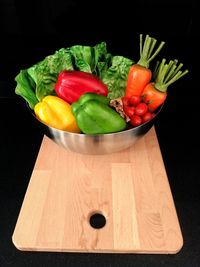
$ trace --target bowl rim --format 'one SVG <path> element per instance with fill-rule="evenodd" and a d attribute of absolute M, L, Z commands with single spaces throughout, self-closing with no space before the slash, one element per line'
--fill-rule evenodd
<path fill-rule="evenodd" d="M 163 103 L 160 107 L 159 106 L 156 112 L 154 117 L 148 121 L 140 125 L 129 129 L 125 129 L 125 130 L 112 133 L 98 134 L 89 134 L 79 133 L 71 132 L 59 129 L 56 128 L 48 125 L 43 122 L 35 115 L 34 110 L 32 110 L 28 104 L 29 103 L 26 103 L 27 107 L 28 107 L 29 111 L 36 120 L 41 124 L 46 127 L 54 130 L 55 131 L 65 134 L 81 136 L 93 137 L 108 136 L 119 135 L 123 133 L 124 132 L 130 132 L 136 130 L 138 130 L 151 122 L 155 120 L 155 119 L 161 111 L 164 105 Z"/>

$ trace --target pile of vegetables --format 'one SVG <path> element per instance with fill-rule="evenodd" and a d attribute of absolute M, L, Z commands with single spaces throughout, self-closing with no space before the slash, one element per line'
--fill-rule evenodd
<path fill-rule="evenodd" d="M 151 120 L 155 115 L 159 107 L 163 104 L 166 99 L 168 86 L 175 82 L 186 74 L 188 70 L 182 71 L 182 63 L 178 64 L 178 60 L 170 60 L 167 64 L 166 59 L 157 62 L 153 72 L 149 65 L 159 53 L 165 43 L 163 42 L 156 46 L 157 40 L 146 34 L 144 42 L 142 33 L 140 36 L 140 57 L 137 63 L 132 60 L 122 56 L 115 56 L 107 52 L 107 47 L 105 42 L 92 46 L 86 46 L 76 45 L 69 48 L 63 48 L 57 51 L 52 55 L 48 56 L 42 61 L 34 65 L 27 69 L 21 70 L 15 79 L 17 83 L 15 93 L 23 97 L 30 107 L 35 113 L 38 119 L 49 126 L 66 131 L 79 133 L 92 134 L 101 134 L 119 132 L 131 127 L 136 127 Z"/>

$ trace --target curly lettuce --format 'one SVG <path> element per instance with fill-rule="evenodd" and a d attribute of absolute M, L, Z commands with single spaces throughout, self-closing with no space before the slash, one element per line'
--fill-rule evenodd
<path fill-rule="evenodd" d="M 111 99 L 113 99 L 124 96 L 125 92 L 127 78 L 129 70 L 131 66 L 134 62 L 131 60 L 122 56 L 114 56 L 112 59 L 111 65 L 107 70 L 102 72 L 101 80 L 108 86 L 108 92 L 109 90 L 108 97 Z"/>
<path fill-rule="evenodd" d="M 122 96 L 124 94 L 125 90 L 127 75 L 130 67 L 133 63 L 133 61 L 122 56 L 112 56 L 112 54 L 107 52 L 107 46 L 105 42 L 102 42 L 94 46 L 75 45 L 68 48 L 62 48 L 53 54 L 46 57 L 41 61 L 25 70 L 21 70 L 19 74 L 15 78 L 17 85 L 15 91 L 15 93 L 23 97 L 32 109 L 34 108 L 35 104 L 43 99 L 46 95 L 56 95 L 54 88 L 59 73 L 64 70 L 77 70 L 91 73 L 99 77 L 108 87 L 109 92 L 108 97 L 112 99 Z"/>

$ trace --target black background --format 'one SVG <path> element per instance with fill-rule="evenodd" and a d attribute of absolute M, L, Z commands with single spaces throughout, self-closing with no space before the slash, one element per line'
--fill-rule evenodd
<path fill-rule="evenodd" d="M 197 1 L 130 1 L 112 2 L 107 0 L 97 1 L 42 0 L 28 1 L 0 0 L 0 106 L 1 118 L 0 141 L 0 267 L 31 266 L 139 266 L 180 266 L 195 267 L 200 266 L 200 220 L 199 216 L 200 206 L 200 181 L 198 172 L 199 158 L 198 154 L 199 146 L 198 116 L 199 112 L 198 93 L 199 88 L 198 79 L 198 37 L 199 39 Z M 61 47 L 67 47 L 75 44 L 92 45 L 105 40 L 109 50 L 114 54 L 124 55 L 137 61 L 139 57 L 139 33 L 147 34 L 159 40 L 164 40 L 166 44 L 159 56 L 169 59 L 177 58 L 184 63 L 184 67 L 190 70 L 189 74 L 169 87 L 167 101 L 155 125 L 172 192 L 174 199 L 184 239 L 184 246 L 177 255 L 140 255 L 57 253 L 21 252 L 15 248 L 11 238 L 40 145 L 43 133 L 34 119 L 27 111 L 24 101 L 14 93 L 16 85 L 14 79 L 20 69 L 26 68 L 37 62 Z"/>

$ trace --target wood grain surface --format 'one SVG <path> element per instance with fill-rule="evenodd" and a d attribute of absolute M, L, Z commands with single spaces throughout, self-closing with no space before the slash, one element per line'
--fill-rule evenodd
<path fill-rule="evenodd" d="M 129 149 L 116 153 L 105 155 L 85 155 L 71 152 L 58 146 L 45 136 L 42 143 L 15 228 L 12 238 L 13 242 L 18 249 L 30 251 L 86 252 L 136 253 L 151 253 L 172 254 L 176 253 L 182 248 L 183 240 L 175 207 L 154 127 L 148 133 Z M 106 217 L 106 223 L 103 228 L 95 229 L 89 223 L 90 216 L 95 213 L 100 213 Z"/>

